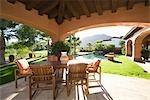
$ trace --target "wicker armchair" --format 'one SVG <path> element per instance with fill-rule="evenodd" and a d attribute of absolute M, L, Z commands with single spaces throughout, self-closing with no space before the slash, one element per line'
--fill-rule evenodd
<path fill-rule="evenodd" d="M 91 64 L 90 63 L 87 67 L 87 71 L 88 69 L 89 74 L 92 73 L 94 74 L 94 75 L 93 75 L 96 80 L 95 76 L 95 74 L 96 73 L 100 74 L 99 75 L 99 81 L 101 84 L 101 71 L 100 62 L 102 61 L 98 60 L 93 61 Z M 99 67 L 99 72 L 98 70 Z"/>
<path fill-rule="evenodd" d="M 32 98 L 37 90 L 42 89 L 52 89 L 53 93 L 53 99 L 57 98 L 56 97 L 56 84 L 55 75 L 56 75 L 54 71 L 53 66 L 47 65 L 42 66 L 38 65 L 32 65 L 31 68 L 33 73 L 29 78 L 29 99 L 32 100 Z M 32 92 L 34 89 L 35 91 L 32 93 Z"/>
<path fill-rule="evenodd" d="M 17 69 L 15 69 L 15 87 L 18 88 L 18 84 L 17 80 L 23 77 L 25 78 L 25 82 L 26 81 L 26 77 L 32 74 L 32 71 L 26 59 L 18 59 L 20 60 L 16 60 Z"/>
<path fill-rule="evenodd" d="M 87 64 L 81 63 L 77 63 L 79 64 L 73 64 L 69 65 L 66 77 L 67 83 L 67 95 L 69 96 L 71 88 L 71 86 L 78 85 L 82 85 L 83 88 L 83 85 L 86 85 L 86 94 L 88 94 L 88 73 L 86 69 L 87 69 Z"/>

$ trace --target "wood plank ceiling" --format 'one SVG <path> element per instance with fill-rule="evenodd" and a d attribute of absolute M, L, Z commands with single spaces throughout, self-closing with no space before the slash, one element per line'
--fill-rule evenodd
<path fill-rule="evenodd" d="M 102 15 L 105 10 L 111 10 L 112 13 L 115 13 L 119 7 L 123 7 L 124 6 L 128 9 L 126 10 L 132 9 L 135 4 L 139 3 L 143 3 L 143 5 L 148 6 L 150 5 L 150 0 L 7 0 L 9 2 L 14 4 L 17 1 L 21 2 L 21 3 L 25 4 L 25 9 L 30 11 L 30 10 L 34 9 L 38 10 L 38 14 L 42 16 L 42 15 L 47 14 L 49 19 L 55 18 L 55 19 L 58 24 L 62 24 L 65 19 L 70 21 L 74 16 L 76 19 L 80 19 L 81 14 L 82 15 L 87 15 L 85 16 L 90 17 L 91 15 L 91 13 L 98 13 L 98 15 Z"/>

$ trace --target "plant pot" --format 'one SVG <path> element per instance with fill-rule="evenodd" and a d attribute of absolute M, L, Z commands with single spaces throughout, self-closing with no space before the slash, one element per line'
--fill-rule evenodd
<path fill-rule="evenodd" d="M 67 55 L 67 52 L 61 52 L 61 55 L 60 60 L 62 64 L 67 64 L 67 63 L 69 59 Z"/>
<path fill-rule="evenodd" d="M 14 55 L 10 55 L 9 58 L 9 62 L 13 62 L 14 60 Z"/>

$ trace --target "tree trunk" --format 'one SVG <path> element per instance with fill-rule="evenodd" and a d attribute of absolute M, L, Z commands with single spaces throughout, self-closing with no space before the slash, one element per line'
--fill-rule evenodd
<path fill-rule="evenodd" d="M 5 62 L 5 47 L 6 47 L 4 35 L 4 31 L 2 30 L 1 30 L 0 43 L 0 64 L 4 64 Z"/>

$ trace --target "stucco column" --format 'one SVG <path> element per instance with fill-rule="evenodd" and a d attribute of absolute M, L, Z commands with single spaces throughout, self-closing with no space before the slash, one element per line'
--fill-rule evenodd
<path fill-rule="evenodd" d="M 54 43 L 58 41 L 59 41 L 59 35 L 57 34 L 53 35 L 51 35 L 52 44 L 53 43 Z"/>
<path fill-rule="evenodd" d="M 134 53 L 133 51 L 134 55 L 134 61 L 142 61 L 141 57 L 141 53 L 142 47 L 141 48 L 142 44 L 140 43 L 135 43 L 134 46 Z"/>

